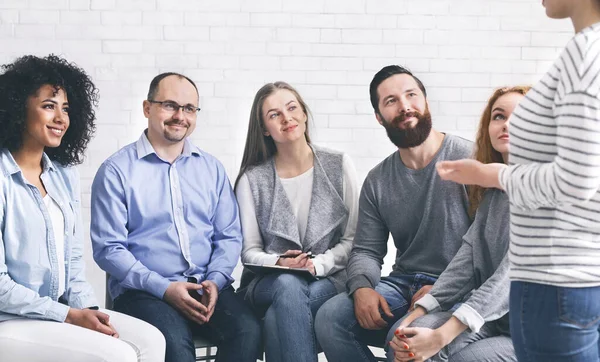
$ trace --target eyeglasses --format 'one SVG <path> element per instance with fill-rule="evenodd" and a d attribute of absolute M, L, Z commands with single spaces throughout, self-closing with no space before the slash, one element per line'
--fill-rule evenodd
<path fill-rule="evenodd" d="M 194 106 L 190 104 L 184 105 L 179 105 L 178 103 L 171 101 L 164 101 L 148 100 L 149 103 L 159 104 L 162 109 L 167 112 L 171 113 L 175 113 L 181 108 L 183 112 L 190 115 L 194 115 L 201 110 L 201 108 Z"/>

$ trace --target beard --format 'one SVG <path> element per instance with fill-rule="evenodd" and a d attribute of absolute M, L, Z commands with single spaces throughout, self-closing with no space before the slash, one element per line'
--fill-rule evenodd
<path fill-rule="evenodd" d="M 163 137 L 167 140 L 171 142 L 179 142 L 183 140 L 187 135 L 189 130 L 189 124 L 175 120 L 164 123 L 166 126 L 179 124 L 180 125 L 184 126 L 186 128 L 184 132 L 171 131 L 167 128 L 165 129 L 163 133 Z"/>
<path fill-rule="evenodd" d="M 383 121 L 383 125 L 391 142 L 399 148 L 403 149 L 416 147 L 422 144 L 428 137 L 432 128 L 432 124 L 431 115 L 428 108 L 426 108 L 424 114 L 414 111 L 402 114 L 396 117 L 389 122 L 380 115 Z M 417 118 L 417 123 L 413 127 L 401 129 L 399 126 L 401 122 L 411 117 Z"/>

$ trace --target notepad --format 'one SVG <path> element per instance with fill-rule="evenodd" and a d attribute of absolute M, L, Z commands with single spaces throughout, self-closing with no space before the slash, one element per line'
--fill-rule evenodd
<path fill-rule="evenodd" d="M 290 273 L 295 274 L 301 276 L 310 280 L 317 280 L 318 278 L 311 273 L 308 269 L 298 268 L 292 268 L 283 266 L 275 265 L 269 265 L 251 264 L 249 263 L 244 265 L 248 269 L 253 272 L 260 275 L 275 273 Z"/>

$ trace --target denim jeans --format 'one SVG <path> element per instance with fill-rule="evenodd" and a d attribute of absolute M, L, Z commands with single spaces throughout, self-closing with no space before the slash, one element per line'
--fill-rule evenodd
<path fill-rule="evenodd" d="M 382 278 L 375 290 L 385 298 L 393 315 L 392 319 L 382 313 L 382 318 L 387 322 L 388 326 L 379 330 L 365 330 L 359 324 L 355 315 L 353 298 L 346 293 L 335 296 L 324 304 L 318 311 L 315 322 L 315 330 L 318 340 L 324 351 L 328 361 L 332 362 L 377 361 L 367 345 L 383 347 L 385 342 L 388 329 L 399 319 L 407 313 L 412 297 L 422 286 L 435 284 L 436 278 L 421 274 L 392 276 Z"/>
<path fill-rule="evenodd" d="M 268 362 L 316 362 L 318 350 L 314 329 L 314 316 L 323 303 L 337 294 L 336 288 L 330 280 L 324 279 L 310 282 L 306 279 L 292 274 L 281 273 L 266 275 L 258 282 L 254 291 L 254 300 L 257 308 L 265 312 L 264 323 L 264 335 L 266 358 Z"/>
<path fill-rule="evenodd" d="M 257 318 L 241 297 L 235 294 L 232 287 L 227 287 L 220 292 L 213 315 L 207 324 L 199 325 L 189 320 L 163 300 L 143 291 L 130 290 L 119 296 L 114 303 L 115 310 L 145 321 L 153 325 L 162 332 L 166 340 L 166 355 L 165 362 L 195 362 L 195 352 L 193 340 L 195 334 L 211 341 L 218 346 L 217 361 L 222 362 L 238 362 L 242 361 L 255 362 L 260 353 L 261 339 L 261 329 Z"/>
<path fill-rule="evenodd" d="M 513 281 L 511 285 L 510 300 L 510 320 L 511 334 L 518 360 L 524 362 L 598 362 L 600 345 L 599 339 L 600 327 L 600 287 L 582 288 L 569 288 L 517 281 Z"/>

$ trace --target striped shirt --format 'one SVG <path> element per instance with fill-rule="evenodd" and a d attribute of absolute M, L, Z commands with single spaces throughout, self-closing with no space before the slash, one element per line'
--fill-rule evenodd
<path fill-rule="evenodd" d="M 573 37 L 552 67 L 526 96 L 515 110 L 510 121 L 510 166 L 501 171 L 499 178 L 501 186 L 507 191 L 511 204 L 511 239 L 509 255 L 511 263 L 510 278 L 514 280 L 569 287 L 581 287 L 600 286 L 600 136 L 600 22 L 581 31 Z"/>

